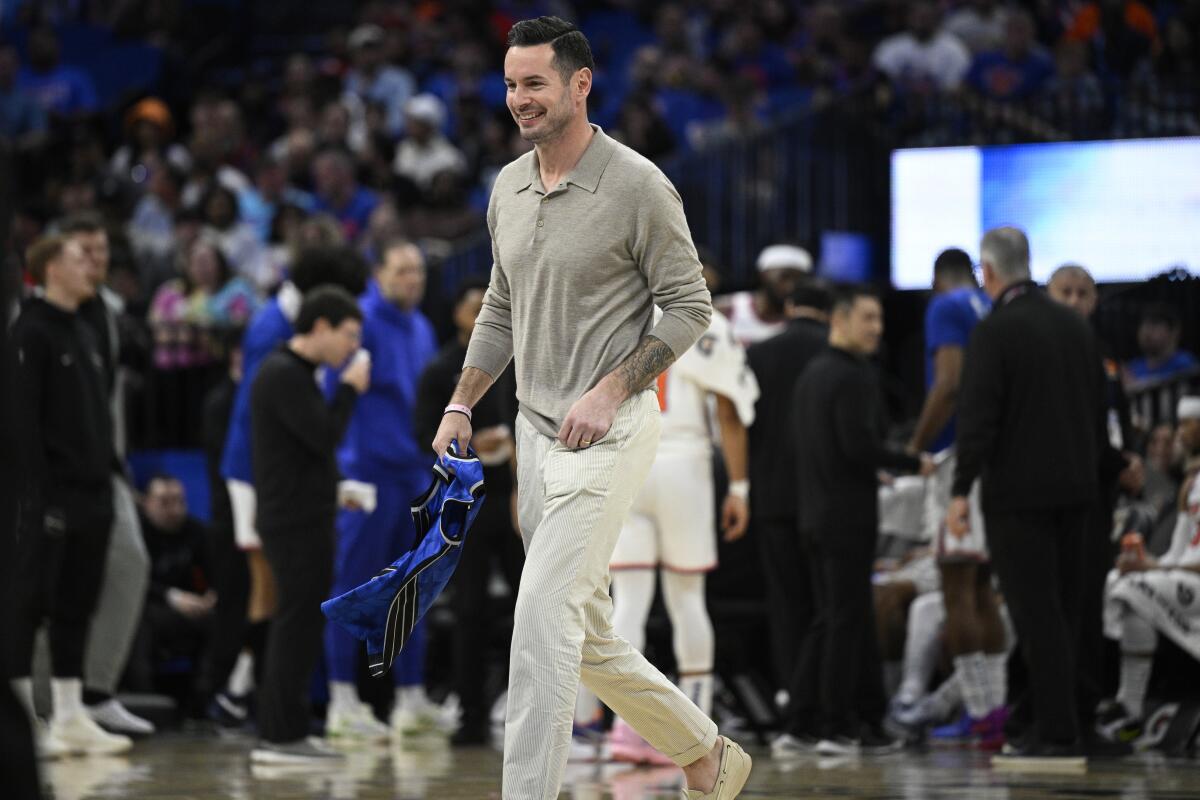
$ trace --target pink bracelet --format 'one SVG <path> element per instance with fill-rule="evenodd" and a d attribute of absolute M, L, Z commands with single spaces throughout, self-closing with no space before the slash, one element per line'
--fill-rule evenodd
<path fill-rule="evenodd" d="M 469 421 L 472 420 L 472 410 L 467 406 L 460 404 L 449 404 L 444 410 L 444 415 L 453 412 L 465 415 Z"/>

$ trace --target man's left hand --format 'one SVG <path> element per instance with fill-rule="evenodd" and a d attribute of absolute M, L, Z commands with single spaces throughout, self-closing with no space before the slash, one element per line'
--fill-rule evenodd
<path fill-rule="evenodd" d="M 947 531 L 957 539 L 961 539 L 966 536 L 970 528 L 969 504 L 966 497 L 953 497 L 949 505 L 945 520 Z"/>
<path fill-rule="evenodd" d="M 721 517 L 721 525 L 724 542 L 734 542 L 744 537 L 747 529 L 750 514 L 748 503 L 745 499 L 729 493 L 723 501 Z"/>
<path fill-rule="evenodd" d="M 558 434 L 558 440 L 570 449 L 585 449 L 600 440 L 611 428 L 620 400 L 604 390 L 601 386 L 597 386 L 586 393 L 570 407 Z"/>

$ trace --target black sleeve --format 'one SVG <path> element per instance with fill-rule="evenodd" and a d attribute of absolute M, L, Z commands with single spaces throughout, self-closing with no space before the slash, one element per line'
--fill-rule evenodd
<path fill-rule="evenodd" d="M 990 329 L 984 321 L 972 334 L 965 354 L 958 409 L 956 453 L 957 461 L 952 491 L 953 496 L 968 496 L 971 487 L 982 471 L 982 466 L 991 456 L 998 436 L 1004 399 L 1004 379 L 1002 362 L 988 334 Z"/>
<path fill-rule="evenodd" d="M 834 400 L 833 414 L 836 438 L 844 455 L 852 462 L 875 469 L 888 468 L 905 471 L 916 471 L 920 466 L 920 461 L 916 457 L 885 447 L 876 424 L 879 414 L 876 388 L 866 376 L 854 375 L 843 380 L 832 396 Z"/>
<path fill-rule="evenodd" d="M 418 438 L 418 443 L 423 446 L 431 446 L 436 436 L 443 414 L 444 407 L 449 400 L 454 387 L 448 385 L 451 381 L 438 360 L 434 359 L 423 371 L 419 379 L 414 418 L 414 431 Z"/>
<path fill-rule="evenodd" d="M 338 446 L 349 424 L 358 395 L 352 387 L 340 381 L 331 403 L 327 404 L 319 391 L 314 391 L 315 384 L 303 370 L 291 369 L 275 371 L 275 385 L 268 387 L 268 400 L 281 425 L 305 447 L 318 456 L 325 457 Z"/>
<path fill-rule="evenodd" d="M 29 326 L 21 326 L 14 330 L 10 350 L 5 356 L 10 359 L 13 391 L 14 430 L 18 454 L 16 471 L 22 483 L 18 495 L 23 506 L 36 508 L 45 495 L 47 471 L 42 413 L 48 375 L 47 368 L 51 354 L 49 343 L 43 335 Z"/>

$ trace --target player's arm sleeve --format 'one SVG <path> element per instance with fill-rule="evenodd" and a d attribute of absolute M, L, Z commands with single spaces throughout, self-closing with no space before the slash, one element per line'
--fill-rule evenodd
<path fill-rule="evenodd" d="M 702 268 L 688 227 L 681 200 L 675 189 L 660 171 L 654 170 L 643 183 L 638 194 L 631 244 L 632 256 L 644 274 L 654 302 L 663 311 L 663 315 L 650 331 L 651 335 L 668 345 L 677 360 L 708 330 L 712 312 L 712 302 L 702 275 Z"/>
<path fill-rule="evenodd" d="M 25 328 L 11 341 L 9 354 L 14 391 L 12 398 L 19 468 L 17 472 L 21 483 L 19 497 L 23 505 L 27 503 L 34 505 L 43 498 L 47 471 L 45 456 L 42 413 L 46 373 L 50 350 L 43 338 Z"/>
<path fill-rule="evenodd" d="M 952 491 L 954 496 L 967 496 L 973 483 L 981 473 L 983 464 L 989 460 L 997 442 L 1005 394 L 1002 357 L 985 324 L 980 324 L 973 333 L 966 353 L 960 396 L 956 449 L 957 459 Z"/>
<path fill-rule="evenodd" d="M 476 368 L 491 376 L 493 381 L 501 375 L 514 355 L 511 296 L 509 283 L 500 259 L 496 236 L 496 195 L 494 191 L 488 209 L 488 225 L 492 243 L 493 263 L 489 285 L 482 302 L 481 310 L 477 318 L 464 362 L 464 368 Z"/>

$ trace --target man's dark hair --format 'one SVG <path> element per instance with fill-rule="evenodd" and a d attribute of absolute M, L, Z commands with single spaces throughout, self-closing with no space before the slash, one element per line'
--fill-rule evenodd
<path fill-rule="evenodd" d="M 833 304 L 833 298 L 831 286 L 825 279 L 809 275 L 803 275 L 798 281 L 789 298 L 792 305 L 796 307 L 805 307 L 828 313 L 831 309 Z"/>
<path fill-rule="evenodd" d="M 472 291 L 477 291 L 486 292 L 489 286 L 487 278 L 483 276 L 468 276 L 459 283 L 456 289 L 451 307 L 456 309 Z"/>
<path fill-rule="evenodd" d="M 1182 318 L 1177 308 L 1171 304 L 1159 302 L 1146 306 L 1141 315 L 1141 322 L 1147 322 L 1163 324 L 1174 332 L 1182 327 Z"/>
<path fill-rule="evenodd" d="M 314 245 L 301 250 L 297 256 L 289 275 L 291 281 L 301 293 L 306 294 L 317 286 L 328 284 L 339 286 L 355 297 L 365 291 L 369 270 L 365 260 L 352 249 L 341 245 Z"/>
<path fill-rule="evenodd" d="M 70 236 L 76 234 L 88 234 L 106 231 L 103 220 L 99 214 L 85 211 L 74 214 L 64 220 L 61 226 L 61 232 L 65 235 Z"/>
<path fill-rule="evenodd" d="M 355 298 L 343 288 L 332 285 L 322 285 L 305 294 L 294 327 L 297 333 L 304 334 L 311 333 L 317 321 L 324 318 L 333 328 L 339 326 L 347 319 L 363 320 L 363 315 Z"/>
<path fill-rule="evenodd" d="M 575 25 L 554 15 L 519 21 L 512 26 L 506 41 L 509 47 L 529 47 L 550 43 L 554 54 L 552 63 L 565 84 L 575 72 L 584 67 L 594 71 L 595 67 L 593 55 L 587 39 Z"/>
<path fill-rule="evenodd" d="M 848 284 L 841 284 L 833 286 L 831 310 L 836 311 L 849 311 L 858 299 L 863 298 L 871 299 L 880 302 L 879 295 L 870 287 L 863 284 L 852 283 Z"/>
<path fill-rule="evenodd" d="M 946 279 L 956 283 L 966 282 L 975 283 L 975 276 L 974 267 L 971 257 L 964 251 L 958 248 L 950 248 L 941 252 L 934 261 L 934 279 Z"/>

